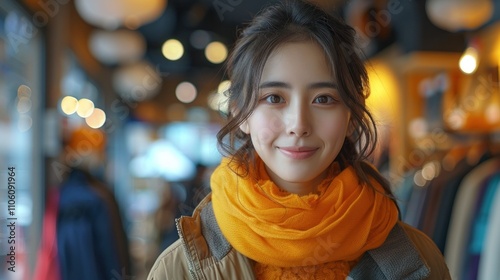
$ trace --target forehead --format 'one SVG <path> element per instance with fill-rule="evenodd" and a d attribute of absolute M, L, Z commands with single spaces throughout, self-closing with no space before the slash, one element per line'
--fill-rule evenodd
<path fill-rule="evenodd" d="M 309 41 L 289 42 L 282 44 L 272 51 L 265 64 L 261 76 L 261 81 L 268 80 L 285 80 L 296 81 L 312 79 L 319 80 L 334 80 L 333 69 L 325 52 L 316 42 Z"/>

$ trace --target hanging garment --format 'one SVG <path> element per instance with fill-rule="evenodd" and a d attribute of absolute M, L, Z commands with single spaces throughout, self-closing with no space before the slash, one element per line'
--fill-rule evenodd
<path fill-rule="evenodd" d="M 490 210 L 490 215 L 488 219 L 488 224 L 484 241 L 483 250 L 481 254 L 478 273 L 478 280 L 496 280 L 500 274 L 500 267 L 499 263 L 500 257 L 500 192 L 500 186 L 497 186 L 497 189 L 493 199 L 492 206 Z"/>
<path fill-rule="evenodd" d="M 425 204 L 426 206 L 422 213 L 420 229 L 429 236 L 432 237 L 438 217 L 444 214 L 443 212 L 439 212 L 440 202 L 446 189 L 450 187 L 450 182 L 455 179 L 464 176 L 465 171 L 469 171 L 470 167 L 465 157 L 456 164 L 452 170 L 446 170 L 442 169 L 438 176 L 431 180 L 426 195 Z"/>
<path fill-rule="evenodd" d="M 396 196 L 396 201 L 400 210 L 400 215 L 403 221 L 407 213 L 408 204 L 410 203 L 410 199 L 414 185 L 414 180 L 415 170 L 413 169 L 405 173 L 402 178 L 400 183 L 396 189 L 395 187 L 393 191 L 395 198 Z"/>
<path fill-rule="evenodd" d="M 481 253 L 484 247 L 484 240 L 488 224 L 489 216 L 494 197 L 500 182 L 500 173 L 496 173 L 489 177 L 486 181 L 483 189 L 482 196 L 478 199 L 478 203 L 476 209 L 476 213 L 474 217 L 474 221 L 467 253 L 466 266 L 464 266 L 465 270 L 465 279 L 477 279 L 478 265 L 479 267 Z"/>
<path fill-rule="evenodd" d="M 425 208 L 425 202 L 426 194 L 428 190 L 428 186 L 426 185 L 421 187 L 414 185 L 411 191 L 406 210 L 406 213 L 403 219 L 404 222 L 414 227 L 419 228 L 419 223 L 422 216 L 422 213 Z"/>
<path fill-rule="evenodd" d="M 484 154 L 477 163 L 471 163 L 467 157 L 465 156 L 457 163 L 451 171 L 445 172 L 437 178 L 439 182 L 437 185 L 438 187 L 435 192 L 434 200 L 429 204 L 434 205 L 433 211 L 427 212 L 426 217 L 428 220 L 425 231 L 433 240 L 443 254 L 445 253 L 446 239 L 454 202 L 459 188 L 463 178 L 479 164 L 491 158 L 489 154 Z"/>
<path fill-rule="evenodd" d="M 451 177 L 442 191 L 440 200 L 437 202 L 439 206 L 437 212 L 437 216 L 434 223 L 434 227 L 430 235 L 430 236 L 436 244 L 440 250 L 444 255 L 446 244 L 446 239 L 449 227 L 450 220 L 452 213 L 453 207 L 457 193 L 462 182 L 464 178 L 476 166 L 468 165 L 464 168 L 465 172 L 457 173 L 456 177 Z"/>
<path fill-rule="evenodd" d="M 467 243 L 474 214 L 474 209 L 479 193 L 481 183 L 490 175 L 500 169 L 500 158 L 493 158 L 480 164 L 465 176 L 461 183 L 454 203 L 448 231 L 447 235 L 447 239 L 444 256 L 452 277 L 452 279 L 461 279 L 460 277 L 464 263 L 465 253 L 467 249 Z"/>

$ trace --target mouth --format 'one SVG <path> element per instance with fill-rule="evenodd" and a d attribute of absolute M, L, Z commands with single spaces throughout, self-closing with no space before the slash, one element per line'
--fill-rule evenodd
<path fill-rule="evenodd" d="M 297 146 L 292 146 L 290 147 L 277 147 L 281 153 L 282 153 L 286 156 L 293 159 L 306 159 L 314 155 L 318 148 L 313 147 Z"/>

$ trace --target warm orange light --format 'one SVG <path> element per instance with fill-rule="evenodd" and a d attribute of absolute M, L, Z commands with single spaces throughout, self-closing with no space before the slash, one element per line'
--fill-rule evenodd
<path fill-rule="evenodd" d="M 459 66 L 462 72 L 463 72 L 467 74 L 471 74 L 475 72 L 477 68 L 478 64 L 478 52 L 475 48 L 471 47 L 470 47 L 465 50 L 459 61 Z"/>
<path fill-rule="evenodd" d="M 209 43 L 205 49 L 205 55 L 206 57 L 211 63 L 218 64 L 222 63 L 227 57 L 228 53 L 227 47 L 223 44 L 220 42 L 214 41 L 216 42 L 213 42 Z"/>

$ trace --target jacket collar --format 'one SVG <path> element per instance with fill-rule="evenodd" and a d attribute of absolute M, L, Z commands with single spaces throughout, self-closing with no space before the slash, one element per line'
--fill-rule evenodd
<path fill-rule="evenodd" d="M 396 223 L 385 242 L 379 247 L 366 252 L 355 267 L 350 272 L 348 279 L 423 279 L 429 276 L 430 272 L 429 268 L 426 266 L 419 253 L 399 223 Z M 229 243 L 224 237 L 216 221 L 209 194 L 195 210 L 195 214 L 199 214 L 201 219 L 201 230 L 202 234 L 205 239 L 211 254 L 219 261 L 230 252 L 232 248 Z"/>

